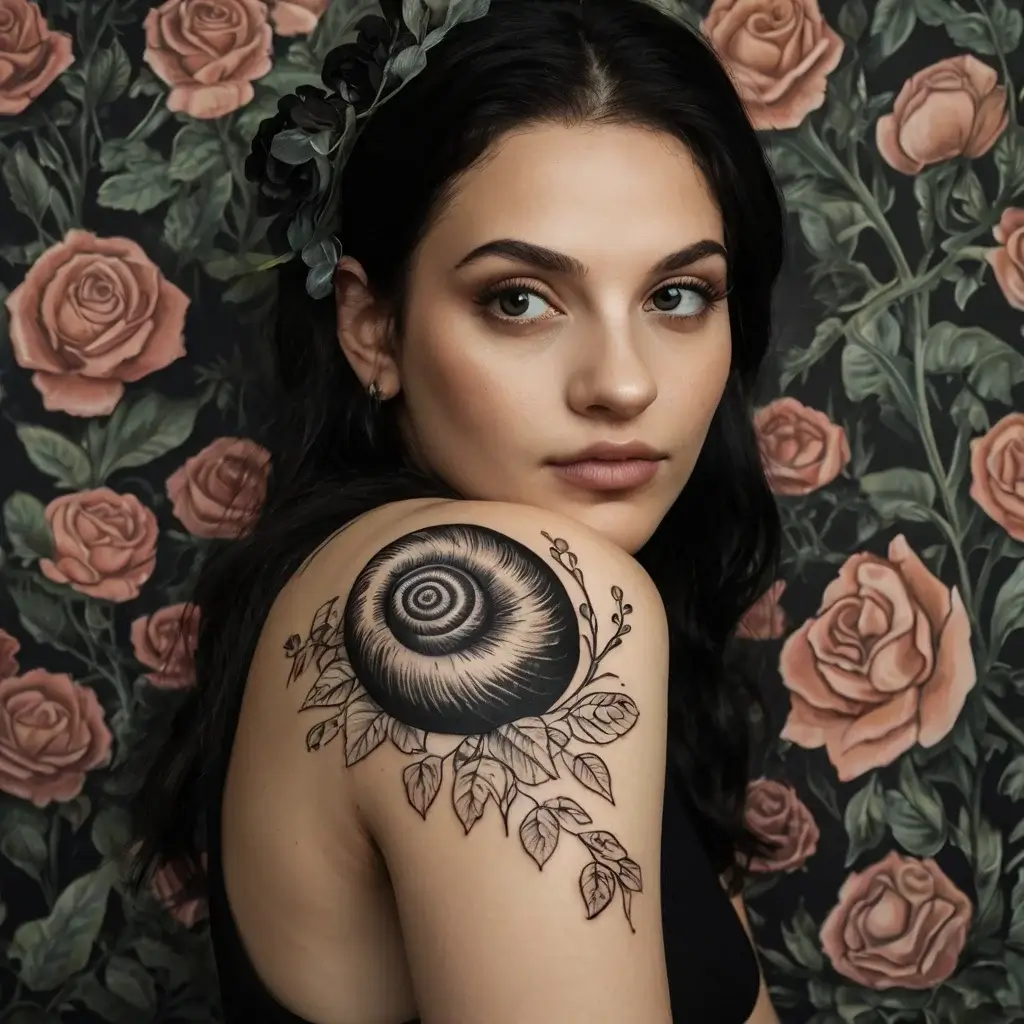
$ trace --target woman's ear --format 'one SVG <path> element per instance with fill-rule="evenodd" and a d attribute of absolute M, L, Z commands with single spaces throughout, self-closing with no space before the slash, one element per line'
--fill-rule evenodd
<path fill-rule="evenodd" d="M 338 341 L 342 350 L 360 381 L 368 389 L 375 385 L 383 400 L 393 398 L 401 388 L 398 367 L 393 355 L 390 333 L 390 317 L 373 295 L 365 272 L 360 264 L 350 257 L 343 257 L 336 269 L 334 281 L 334 295 L 336 304 Z"/>

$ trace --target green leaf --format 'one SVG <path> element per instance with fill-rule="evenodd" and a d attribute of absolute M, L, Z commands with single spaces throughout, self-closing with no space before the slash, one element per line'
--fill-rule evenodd
<path fill-rule="evenodd" d="M 91 837 L 93 845 L 101 855 L 113 861 L 124 854 L 132 840 L 132 832 L 130 816 L 122 806 L 108 805 L 100 809 L 93 821 L 91 829 Z"/>
<path fill-rule="evenodd" d="M 198 194 L 180 193 L 169 206 L 164 222 L 163 237 L 169 247 L 179 254 L 190 255 L 195 252 L 195 246 L 200 224 L 201 208 Z"/>
<path fill-rule="evenodd" d="M 208 171 L 225 163 L 225 155 L 224 148 L 211 122 L 191 121 L 181 128 L 174 139 L 168 173 L 172 179 L 187 182 L 195 181 Z"/>
<path fill-rule="evenodd" d="M 1008 200 L 1013 200 L 1024 186 L 1024 132 L 1018 126 L 1012 126 L 1000 137 L 993 150 L 993 157 L 999 173 L 1000 193 Z"/>
<path fill-rule="evenodd" d="M 976 912 L 973 929 L 975 936 L 980 938 L 1001 933 L 1004 911 L 1004 901 L 1000 887 L 1002 872 L 1002 836 L 987 819 L 981 818 L 978 825 L 975 847 L 974 866 L 975 870 Z"/>
<path fill-rule="evenodd" d="M 20 961 L 18 975 L 27 988 L 33 991 L 48 991 L 54 989 L 85 968 L 105 917 L 108 898 L 115 870 L 112 864 L 105 864 L 95 871 L 84 874 L 73 880 L 58 897 L 48 917 L 24 923 L 18 927 L 8 951 L 11 956 Z"/>
<path fill-rule="evenodd" d="M 849 845 L 844 866 L 849 867 L 864 853 L 878 845 L 884 836 L 885 828 L 885 805 L 881 786 L 876 775 L 872 774 L 865 785 L 853 795 L 847 804 L 844 814 L 844 824 L 849 840 Z"/>
<path fill-rule="evenodd" d="M 200 191 L 199 231 L 196 243 L 201 250 L 206 250 L 223 224 L 225 210 L 233 192 L 233 177 L 231 171 L 225 171 Z"/>
<path fill-rule="evenodd" d="M 1006 940 L 1024 951 L 1024 867 L 1018 870 L 1017 880 L 1012 891 L 1011 898 L 1012 915 L 1009 929 Z"/>
<path fill-rule="evenodd" d="M 808 788 L 821 802 L 831 815 L 838 820 L 842 820 L 842 814 L 839 809 L 836 793 L 829 781 L 824 777 L 809 771 L 805 778 Z"/>
<path fill-rule="evenodd" d="M 92 479 L 92 468 L 87 454 L 81 447 L 63 435 L 48 428 L 19 423 L 14 429 L 29 459 L 36 468 L 52 478 L 58 487 L 70 490 L 80 490 L 89 486 Z"/>
<path fill-rule="evenodd" d="M 917 774 L 910 758 L 904 758 L 900 764 L 900 790 L 888 790 L 885 795 L 886 813 L 894 838 L 910 854 L 921 857 L 933 857 L 945 844 L 947 836 L 947 827 L 943 803 L 936 789 Z"/>
<path fill-rule="evenodd" d="M 862 402 L 875 395 L 884 407 L 902 408 L 905 403 L 903 394 L 909 375 L 909 363 L 900 354 L 900 325 L 889 311 L 884 311 L 867 324 L 859 323 L 859 316 L 853 319 L 842 354 L 841 369 L 844 388 L 851 401 Z M 900 387 L 901 378 L 905 387 Z"/>
<path fill-rule="evenodd" d="M 202 398 L 173 399 L 151 390 L 132 402 L 122 401 L 102 428 L 94 420 L 88 439 L 96 460 L 98 480 L 105 481 L 113 472 L 145 465 L 178 447 L 190 437 L 194 429 L 196 417 L 205 402 Z"/>
<path fill-rule="evenodd" d="M 149 146 L 145 141 L 134 139 L 120 139 L 115 138 L 105 140 L 100 151 L 100 164 L 103 171 L 108 173 L 121 170 L 144 171 L 152 170 L 158 172 L 165 167 L 164 157 L 157 150 Z"/>
<path fill-rule="evenodd" d="M 99 106 L 109 104 L 120 98 L 128 87 L 131 75 L 131 62 L 115 35 L 111 46 L 94 53 L 85 72 L 86 91 L 89 97 L 90 105 Z"/>
<path fill-rule="evenodd" d="M 951 232 L 948 215 L 952 193 L 959 173 L 959 167 L 955 162 L 950 161 L 925 170 L 914 178 L 913 190 L 919 206 L 918 220 L 923 242 L 927 247 L 932 244 L 936 223 L 946 234 Z"/>
<path fill-rule="evenodd" d="M 1024 626 L 1024 561 L 1020 561 L 997 592 L 991 618 L 990 644 L 993 652 L 999 652 L 1010 634 Z"/>
<path fill-rule="evenodd" d="M 851 41 L 857 41 L 862 35 L 868 23 L 868 15 L 863 0 L 847 0 L 839 12 L 838 23 L 840 29 Z"/>
<path fill-rule="evenodd" d="M 9 861 L 37 881 L 41 879 L 49 861 L 47 838 L 48 828 L 47 815 L 33 807 L 26 805 L 6 808 L 0 819 L 0 852 Z"/>
<path fill-rule="evenodd" d="M 996 400 L 1008 405 L 1012 405 L 1011 387 L 1024 382 L 1024 352 L 1020 352 L 983 328 L 975 326 L 963 327 L 944 321 L 932 325 L 926 336 L 924 346 L 924 365 L 927 372 L 951 375 L 965 372 L 973 389 L 982 397 Z"/>
<path fill-rule="evenodd" d="M 41 241 L 37 240 L 21 245 L 0 245 L 0 258 L 13 265 L 29 264 L 34 263 L 45 250 L 45 246 Z"/>
<path fill-rule="evenodd" d="M 971 433 L 988 431 L 990 424 L 988 412 L 985 406 L 970 389 L 965 388 L 956 395 L 950 407 L 950 415 L 956 425 L 962 428 L 968 428 Z"/>
<path fill-rule="evenodd" d="M 68 621 L 62 600 L 39 585 L 28 585 L 19 581 L 10 585 L 8 593 L 14 602 L 22 626 L 37 642 L 62 646 L 74 644 L 78 639 Z"/>
<path fill-rule="evenodd" d="M 877 54 L 876 63 L 890 56 L 903 46 L 913 30 L 916 20 L 914 5 L 906 0 L 880 0 L 875 4 L 870 31 L 872 55 Z"/>
<path fill-rule="evenodd" d="M 158 167 L 150 167 L 118 174 L 106 179 L 101 185 L 97 193 L 96 200 L 99 205 L 108 208 L 140 213 L 148 212 L 176 194 L 178 184 L 168 177 L 166 164 Z"/>
<path fill-rule="evenodd" d="M 793 380 L 798 377 L 805 383 L 808 371 L 823 359 L 843 336 L 844 323 L 839 318 L 831 317 L 819 322 L 809 345 L 803 348 L 795 346 L 786 349 L 781 353 L 782 369 L 780 375 L 780 390 L 785 391 Z"/>
<path fill-rule="evenodd" d="M 126 1002 L 142 1010 L 155 1011 L 157 1004 L 157 994 L 155 982 L 147 970 L 137 961 L 125 956 L 112 956 L 105 971 L 105 979 L 108 989 Z"/>
<path fill-rule="evenodd" d="M 40 557 L 48 557 L 52 551 L 52 538 L 49 526 L 45 518 L 45 507 L 41 501 L 33 495 L 19 491 L 11 494 L 3 504 L 3 522 L 6 535 L 12 546 L 13 552 L 24 564 L 29 564 Z"/>
<path fill-rule="evenodd" d="M 873 508 L 882 520 L 890 523 L 903 521 L 924 522 L 930 520 L 929 512 L 936 498 L 936 487 L 933 479 L 925 472 L 902 467 L 866 474 L 860 480 L 861 488 Z"/>
<path fill-rule="evenodd" d="M 1013 800 L 1017 801 L 1024 798 L 1024 753 L 1013 758 L 1005 768 L 999 780 L 998 791 Z"/>
<path fill-rule="evenodd" d="M 41 167 L 32 157 L 23 143 L 18 142 L 4 160 L 2 174 L 9 191 L 11 200 L 14 206 L 37 225 L 42 221 L 50 205 L 50 186 Z"/>
<path fill-rule="evenodd" d="M 787 949 L 796 962 L 816 974 L 824 970 L 824 960 L 820 951 L 817 927 L 801 902 L 790 925 L 781 924 L 781 933 Z"/>

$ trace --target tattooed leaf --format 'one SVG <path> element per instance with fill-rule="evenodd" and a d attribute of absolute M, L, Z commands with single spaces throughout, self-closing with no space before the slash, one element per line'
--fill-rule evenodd
<path fill-rule="evenodd" d="M 338 660 L 327 667 L 318 678 L 305 697 L 300 710 L 316 707 L 340 706 L 348 699 L 355 687 L 355 679 L 347 660 Z"/>
<path fill-rule="evenodd" d="M 593 821 L 591 816 L 575 801 L 567 797 L 557 797 L 544 803 L 544 807 L 551 810 L 562 823 L 589 824 Z"/>
<path fill-rule="evenodd" d="M 636 891 L 638 892 L 642 891 L 642 875 L 640 867 L 636 862 L 629 858 L 625 857 L 618 861 L 617 867 L 619 880 L 624 889 Z"/>
<path fill-rule="evenodd" d="M 326 643 L 335 632 L 340 622 L 341 614 L 337 606 L 337 598 L 335 597 L 323 604 L 315 613 L 309 630 L 309 640 L 319 644 Z"/>
<path fill-rule="evenodd" d="M 307 750 L 312 751 L 317 751 L 336 737 L 341 730 L 342 725 L 340 712 L 331 718 L 312 727 L 307 734 Z"/>
<path fill-rule="evenodd" d="M 456 750 L 453 756 L 453 767 L 457 770 L 465 763 L 479 756 L 483 741 L 483 737 L 479 735 L 473 735 L 465 738 Z"/>
<path fill-rule="evenodd" d="M 430 755 L 424 759 L 406 767 L 403 772 L 403 777 L 409 802 L 425 820 L 427 811 L 434 801 L 439 791 L 442 779 L 443 765 L 442 759 L 435 755 Z"/>
<path fill-rule="evenodd" d="M 557 846 L 560 830 L 558 819 L 548 808 L 538 807 L 528 812 L 520 827 L 520 836 L 523 847 L 541 869 L 554 852 Z"/>
<path fill-rule="evenodd" d="M 579 882 L 580 889 L 586 908 L 588 919 L 592 919 L 602 912 L 609 904 L 613 898 L 616 886 L 616 876 L 608 867 L 593 860 L 583 868 Z"/>
<path fill-rule="evenodd" d="M 608 860 L 617 861 L 627 856 L 627 852 L 614 835 L 603 830 L 578 833 L 578 838 L 595 854 Z"/>
<path fill-rule="evenodd" d="M 610 742 L 629 731 L 635 724 L 639 715 L 635 702 L 629 695 L 601 692 L 582 697 L 572 708 L 566 718 L 574 737 L 582 741 L 602 744 Z"/>
<path fill-rule="evenodd" d="M 623 908 L 626 918 L 631 930 L 635 935 L 635 928 L 633 924 L 631 915 L 632 903 L 632 891 L 623 885 L 620 890 L 622 896 Z"/>
<path fill-rule="evenodd" d="M 364 758 L 381 744 L 387 738 L 389 718 L 367 694 L 360 694 L 347 705 L 345 716 L 346 765 L 351 766 Z"/>
<path fill-rule="evenodd" d="M 490 758 L 484 757 L 463 764 L 456 772 L 453 787 L 453 806 L 467 834 L 481 817 L 488 799 L 493 799 L 500 807 L 514 781 L 506 766 Z"/>
<path fill-rule="evenodd" d="M 284 648 L 286 657 L 293 658 L 302 646 L 302 637 L 298 634 L 293 634 L 285 641 Z"/>
<path fill-rule="evenodd" d="M 390 724 L 389 733 L 391 741 L 398 749 L 407 754 L 426 753 L 426 732 L 421 729 L 415 729 L 393 719 Z"/>
<path fill-rule="evenodd" d="M 572 737 L 566 728 L 563 723 L 557 722 L 548 726 L 548 733 L 549 741 L 552 751 L 561 750 L 568 744 Z"/>
<path fill-rule="evenodd" d="M 602 758 L 588 751 L 573 758 L 571 769 L 574 776 L 581 784 L 602 796 L 610 802 L 614 804 L 610 772 Z"/>
<path fill-rule="evenodd" d="M 500 727 L 486 736 L 487 751 L 499 761 L 508 766 L 518 780 L 529 785 L 536 785 L 559 777 L 549 747 L 547 726 L 540 717 L 528 717 Z"/>

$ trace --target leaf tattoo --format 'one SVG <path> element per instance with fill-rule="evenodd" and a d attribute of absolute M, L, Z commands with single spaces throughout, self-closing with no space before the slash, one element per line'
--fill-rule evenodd
<path fill-rule="evenodd" d="M 640 712 L 629 694 L 593 689 L 595 683 L 620 677 L 604 667 L 607 656 L 624 642 L 632 609 L 618 586 L 609 588 L 614 605 L 609 636 L 604 635 L 576 555 L 565 540 L 544 533 L 552 563 L 579 589 L 581 600 L 574 604 L 554 567 L 513 539 L 478 526 L 459 525 L 423 529 L 400 539 L 379 552 L 358 577 L 345 604 L 336 596 L 316 610 L 305 639 L 294 633 L 283 646 L 290 665 L 288 685 L 307 673 L 316 672 L 299 711 L 330 712 L 307 732 L 306 747 L 314 752 L 342 735 L 346 765 L 356 764 L 385 744 L 414 759 L 401 772 L 408 803 L 424 819 L 435 804 L 449 772 L 451 805 L 467 836 L 493 802 L 509 835 L 509 814 L 521 799 L 531 803 L 518 825 L 519 844 L 541 871 L 556 853 L 564 836 L 573 837 L 586 856 L 578 885 L 588 920 L 600 915 L 620 892 L 625 918 L 633 931 L 632 896 L 642 891 L 642 870 L 615 835 L 594 825 L 592 814 L 568 794 L 541 801 L 528 790 L 558 780 L 571 780 L 614 806 L 612 775 L 602 756 L 585 746 L 607 746 L 634 728 Z M 579 668 L 581 639 L 586 663 L 582 679 L 570 692 Z"/>

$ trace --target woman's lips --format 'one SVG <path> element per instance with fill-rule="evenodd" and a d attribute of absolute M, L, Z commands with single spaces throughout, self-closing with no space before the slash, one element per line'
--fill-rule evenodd
<path fill-rule="evenodd" d="M 659 460 L 632 458 L 630 459 L 588 459 L 566 464 L 555 464 L 552 468 L 564 480 L 572 485 L 593 491 L 619 491 L 637 488 L 649 482 L 658 472 Z"/>

